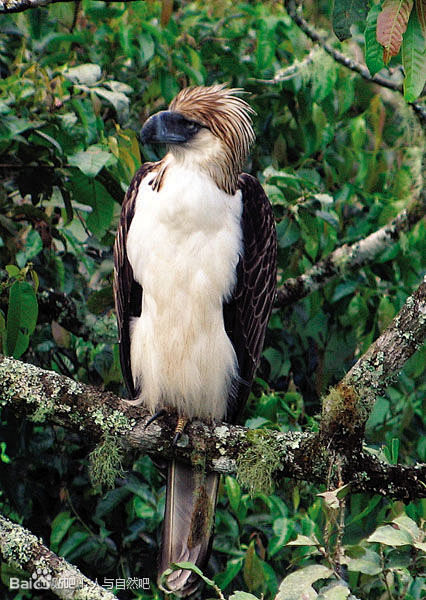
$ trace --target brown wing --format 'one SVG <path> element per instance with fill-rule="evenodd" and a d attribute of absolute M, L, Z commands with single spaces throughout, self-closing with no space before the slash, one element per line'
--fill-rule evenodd
<path fill-rule="evenodd" d="M 133 279 L 133 272 L 127 256 L 127 235 L 134 215 L 136 199 L 141 181 L 155 166 L 155 163 L 145 163 L 136 173 L 132 180 L 124 198 L 121 215 L 114 246 L 114 293 L 118 330 L 120 359 L 123 376 L 130 398 L 136 398 L 139 392 L 134 388 L 130 359 L 130 318 L 140 316 L 142 303 L 142 287 Z"/>
<path fill-rule="evenodd" d="M 228 401 L 228 411 L 227 420 L 234 421 L 242 410 L 248 397 L 255 371 L 259 361 L 264 339 L 274 300 L 276 285 L 276 254 L 277 250 L 276 237 L 272 207 L 258 180 L 247 174 L 242 174 L 239 179 L 239 188 L 242 192 L 243 209 L 242 218 L 243 242 L 243 254 L 237 268 L 237 282 L 232 298 L 224 307 L 224 320 L 227 333 L 233 344 L 238 360 L 240 380 L 237 389 L 233 391 Z"/>

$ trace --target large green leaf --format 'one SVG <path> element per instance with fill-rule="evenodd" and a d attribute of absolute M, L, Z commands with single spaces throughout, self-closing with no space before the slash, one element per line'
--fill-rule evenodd
<path fill-rule="evenodd" d="M 376 39 L 377 18 L 381 10 L 379 4 L 374 4 L 370 10 L 367 17 L 366 26 L 364 34 L 365 38 L 365 56 L 366 64 L 370 72 L 373 76 L 383 68 L 386 66 L 383 60 L 383 48 Z"/>
<path fill-rule="evenodd" d="M 421 93 L 426 81 L 426 51 L 425 40 L 419 20 L 416 11 L 412 10 L 402 44 L 402 60 L 405 72 L 404 87 L 404 97 L 409 102 L 414 101 Z"/>
<path fill-rule="evenodd" d="M 312 588 L 312 584 L 320 579 L 328 579 L 333 575 L 333 571 L 329 568 L 322 565 L 310 565 L 300 569 L 296 570 L 285 578 L 280 585 L 276 600 L 299 600 L 302 598 L 305 600 L 312 600 L 316 599 L 318 595 L 316 591 Z"/>
<path fill-rule="evenodd" d="M 86 63 L 67 69 L 64 73 L 65 76 L 75 83 L 87 85 L 92 85 L 99 81 L 101 77 L 101 69 L 99 65 L 90 63 Z"/>
<path fill-rule="evenodd" d="M 100 172 L 103 167 L 112 162 L 115 162 L 114 157 L 111 153 L 107 152 L 99 145 L 92 145 L 84 151 L 80 151 L 75 154 L 68 157 L 68 161 L 70 165 L 78 167 L 83 173 L 89 177 L 95 177 Z"/>
<path fill-rule="evenodd" d="M 5 350 L 8 355 L 18 358 L 27 350 L 29 343 L 30 336 L 34 331 L 37 322 L 38 312 L 38 305 L 34 289 L 28 282 L 22 281 L 15 281 L 10 289 L 9 296 L 9 304 L 7 316 L 6 333 L 6 346 Z"/>
<path fill-rule="evenodd" d="M 71 526 L 75 522 L 75 517 L 71 517 L 69 511 L 65 511 L 58 514 L 52 522 L 51 527 L 50 547 L 53 552 L 57 552 L 60 544 L 63 539 Z"/>
<path fill-rule="evenodd" d="M 70 184 L 73 190 L 75 198 L 77 198 L 81 204 L 85 204 L 91 206 L 92 210 L 86 218 L 86 223 L 91 232 L 100 239 L 104 236 L 111 224 L 115 202 L 113 198 L 102 184 L 95 179 L 90 178 L 79 172 L 74 172 L 70 180 Z"/>

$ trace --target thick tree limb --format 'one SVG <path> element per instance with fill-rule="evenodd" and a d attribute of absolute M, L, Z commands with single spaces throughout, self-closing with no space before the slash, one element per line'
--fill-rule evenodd
<path fill-rule="evenodd" d="M 86 577 L 75 567 L 49 550 L 38 538 L 18 524 L 14 523 L 0 515 L 0 553 L 6 563 L 12 566 L 29 572 L 32 576 L 31 580 L 36 590 L 48 589 L 63 600 L 80 600 L 85 597 L 94 600 L 116 600 L 116 596 L 95 583 Z"/>
<path fill-rule="evenodd" d="M 412 467 L 390 466 L 360 452 L 363 429 L 377 393 L 381 393 L 424 339 L 426 334 L 426 280 L 405 305 L 389 327 L 325 400 L 320 434 L 258 430 L 253 431 L 223 423 L 213 427 L 201 422 L 190 422 L 178 447 L 174 448 L 171 443 L 176 422 L 175 418 L 163 418 L 146 427 L 149 415 L 139 408 L 111 394 L 28 364 L 10 358 L 0 357 L 0 393 L 1 403 L 16 412 L 27 415 L 34 421 L 48 421 L 81 433 L 88 443 L 95 444 L 112 438 L 125 449 L 133 449 L 169 459 L 175 455 L 189 462 L 194 452 L 205 449 L 207 468 L 222 473 L 240 472 L 245 460 L 259 461 L 263 471 L 274 462 L 271 475 L 325 483 L 329 482 L 330 466 L 337 452 L 343 453 L 342 477 L 351 484 L 353 490 L 385 494 L 398 498 L 409 499 L 426 496 L 426 487 L 422 482 L 426 474 L 426 465 Z M 264 461 L 266 447 L 273 461 Z M 339 440 L 351 440 L 351 444 L 339 443 Z"/>
<path fill-rule="evenodd" d="M 298 9 L 298 4 L 293 0 L 285 0 L 284 3 L 289 16 L 310 39 L 321 46 L 336 62 L 357 73 L 364 79 L 370 82 L 403 94 L 403 89 L 401 85 L 378 74 L 372 76 L 367 67 L 346 56 L 337 50 L 330 44 L 303 18 Z M 426 111 L 425 107 L 418 103 L 412 102 L 410 104 L 418 116 L 421 121 L 426 122 Z"/>
<path fill-rule="evenodd" d="M 318 453 L 317 435 L 312 433 L 282 432 L 262 430 L 257 431 L 224 423 L 212 427 L 202 422 L 194 421 L 188 425 L 178 446 L 174 448 L 171 443 L 176 422 L 172 417 L 161 418 L 145 428 L 149 417 L 148 413 L 109 393 L 74 381 L 58 374 L 3 356 L 0 360 L 0 398 L 13 410 L 37 421 L 44 419 L 48 422 L 61 425 L 80 434 L 89 445 L 97 444 L 109 436 L 114 436 L 126 451 L 132 449 L 166 459 L 176 456 L 189 462 L 194 451 L 198 450 L 201 444 L 205 447 L 207 468 L 223 474 L 238 472 L 239 460 L 252 450 L 262 460 L 265 445 L 274 452 L 279 464 L 274 477 L 288 477 L 300 480 L 325 483 L 329 480 L 329 464 L 335 454 L 325 447 Z M 426 496 L 426 488 L 422 483 L 426 476 L 426 464 L 409 467 L 387 465 L 366 453 L 361 455 L 358 450 L 349 458 L 343 470 L 345 481 L 350 481 L 353 491 L 367 491 L 404 499 L 412 499 Z"/>
<path fill-rule="evenodd" d="M 364 435 L 364 428 L 375 402 L 377 396 L 382 395 L 389 384 L 394 380 L 405 363 L 424 342 L 426 338 L 426 278 L 413 295 L 409 297 L 401 310 L 389 326 L 345 376 L 332 392 L 324 399 L 321 424 L 321 431 L 324 439 L 332 439 L 347 447 L 359 446 Z"/>
<path fill-rule="evenodd" d="M 337 276 L 342 276 L 354 270 L 365 266 L 371 262 L 382 252 L 398 241 L 402 233 L 408 231 L 426 215 L 426 193 L 424 189 L 419 197 L 400 213 L 388 224 L 362 240 L 351 245 L 346 244 L 336 249 L 327 257 L 317 263 L 305 273 L 295 278 L 288 279 L 278 288 L 275 306 L 285 308 L 319 289 Z"/>

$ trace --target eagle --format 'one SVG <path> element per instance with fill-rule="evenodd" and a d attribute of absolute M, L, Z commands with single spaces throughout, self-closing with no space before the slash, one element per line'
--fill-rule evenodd
<path fill-rule="evenodd" d="M 242 170 L 255 137 L 251 117 L 254 111 L 240 95 L 243 90 L 218 84 L 185 88 L 173 99 L 168 108 L 149 117 L 141 129 L 142 144 L 166 144 L 167 152 L 160 161 L 144 163 L 136 173 L 125 196 L 114 247 L 114 290 L 118 327 L 121 368 L 130 399 L 145 406 L 154 416 L 166 411 L 178 415 L 180 426 L 188 420 L 199 419 L 211 423 L 236 421 L 246 403 L 261 352 L 275 294 L 276 276 L 276 236 L 271 205 L 258 180 Z M 159 576 L 174 562 L 190 561 L 202 569 L 209 558 L 219 479 L 218 473 L 201 473 L 198 468 L 175 459 L 168 466 L 166 502 L 159 567 Z M 200 578 L 189 570 L 181 569 L 170 574 L 163 585 L 179 596 L 188 596 L 198 588 Z"/>

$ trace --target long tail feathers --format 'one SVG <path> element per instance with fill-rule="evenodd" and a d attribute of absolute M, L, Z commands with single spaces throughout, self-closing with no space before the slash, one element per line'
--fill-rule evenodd
<path fill-rule="evenodd" d="M 195 467 L 174 460 L 169 466 L 168 473 L 166 503 L 163 532 L 162 549 L 159 567 L 159 576 L 173 563 L 190 561 L 202 569 L 207 562 L 210 552 L 215 509 L 219 479 L 219 475 L 215 473 L 206 474 L 199 472 Z M 200 580 L 197 575 L 188 570 L 177 570 L 167 577 L 165 588 L 180 596 L 188 596 L 198 588 Z"/>

